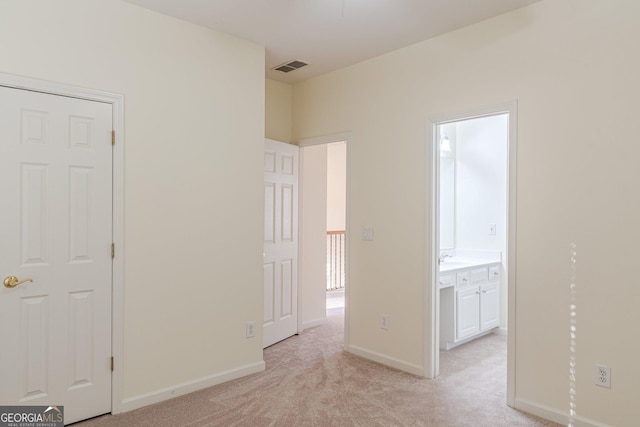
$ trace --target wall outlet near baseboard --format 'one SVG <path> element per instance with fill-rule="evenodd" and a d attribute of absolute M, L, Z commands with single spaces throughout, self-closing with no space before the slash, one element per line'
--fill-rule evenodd
<path fill-rule="evenodd" d="M 611 372 L 609 367 L 602 365 L 595 365 L 595 385 L 600 387 L 611 388 Z"/>

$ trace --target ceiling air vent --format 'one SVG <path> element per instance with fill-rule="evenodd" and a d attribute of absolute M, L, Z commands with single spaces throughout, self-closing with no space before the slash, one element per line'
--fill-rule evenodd
<path fill-rule="evenodd" d="M 273 70 L 281 71 L 282 72 L 287 73 L 303 67 L 309 64 L 299 60 L 294 60 L 289 62 L 285 63 L 273 68 Z"/>

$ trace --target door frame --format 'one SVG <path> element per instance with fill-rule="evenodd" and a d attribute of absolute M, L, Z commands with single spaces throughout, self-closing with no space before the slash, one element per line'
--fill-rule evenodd
<path fill-rule="evenodd" d="M 350 217 L 349 213 L 350 199 L 350 181 L 351 169 L 350 162 L 351 157 L 350 153 L 352 137 L 351 132 L 344 132 L 329 135 L 300 139 L 297 145 L 301 148 L 317 145 L 327 144 L 345 141 L 346 147 L 346 176 L 345 229 L 345 244 L 346 248 L 345 257 L 345 283 L 349 284 L 350 246 Z M 349 318 L 348 314 L 349 310 L 349 286 L 345 286 L 344 330 L 344 346 L 348 349 L 349 341 Z M 302 304 L 300 288 L 300 281 L 298 281 L 299 286 L 298 297 L 298 330 L 300 334 L 303 331 L 302 316 Z M 299 184 L 299 210 L 301 210 L 304 200 L 302 192 L 303 185 L 300 179 Z M 299 233 L 299 243 L 304 239 L 303 233 Z M 301 265 L 302 254 L 299 252 L 298 258 Z M 301 273 L 300 267 L 298 271 L 299 277 Z M 298 245 L 300 251 L 302 244 Z M 299 221 L 300 228 L 302 221 Z M 299 171 L 301 177 L 301 167 Z M 302 166 L 302 160 L 299 165 Z"/>
<path fill-rule="evenodd" d="M 0 73 L 0 86 L 69 97 L 111 104 L 112 108 L 112 128 L 115 133 L 115 142 L 112 153 L 112 224 L 113 241 L 115 248 L 115 256 L 112 260 L 112 322 L 111 326 L 112 352 L 115 361 L 111 377 L 111 413 L 116 414 L 122 412 L 123 379 L 123 319 L 124 235 L 124 96 L 119 94 L 104 92 L 61 83 L 51 82 L 3 73 Z"/>
<path fill-rule="evenodd" d="M 451 113 L 427 119 L 427 132 L 428 144 L 426 164 L 431 171 L 431 176 L 425 176 L 425 183 L 430 177 L 431 185 L 427 185 L 427 199 L 430 204 L 427 212 L 431 211 L 425 226 L 427 237 L 426 253 L 431 253 L 427 277 L 425 279 L 424 306 L 429 309 L 430 315 L 425 316 L 425 344 L 424 355 L 425 377 L 434 378 L 439 375 L 440 305 L 440 295 L 437 275 L 438 271 L 439 225 L 439 166 L 440 146 L 437 136 L 437 126 L 447 123 L 508 113 L 507 176 L 507 243 L 507 357 L 507 405 L 514 407 L 515 402 L 516 334 L 516 220 L 517 112 L 517 99 L 504 103 L 463 112 Z"/>

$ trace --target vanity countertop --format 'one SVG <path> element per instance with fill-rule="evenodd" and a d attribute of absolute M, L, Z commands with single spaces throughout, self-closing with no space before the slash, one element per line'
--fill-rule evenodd
<path fill-rule="evenodd" d="M 441 272 L 449 272 L 454 271 L 459 269 L 482 266 L 498 263 L 500 262 L 500 260 L 492 259 L 479 259 L 459 257 L 454 257 L 452 258 L 447 258 L 440 263 L 439 270 Z"/>

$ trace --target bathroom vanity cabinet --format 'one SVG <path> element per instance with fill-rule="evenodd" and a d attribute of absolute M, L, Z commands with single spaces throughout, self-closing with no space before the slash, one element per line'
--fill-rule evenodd
<path fill-rule="evenodd" d="M 442 267 L 439 275 L 440 295 L 440 348 L 448 350 L 463 343 L 488 333 L 499 325 L 500 295 L 500 262 L 472 261 L 465 262 L 459 261 L 453 265 Z"/>

